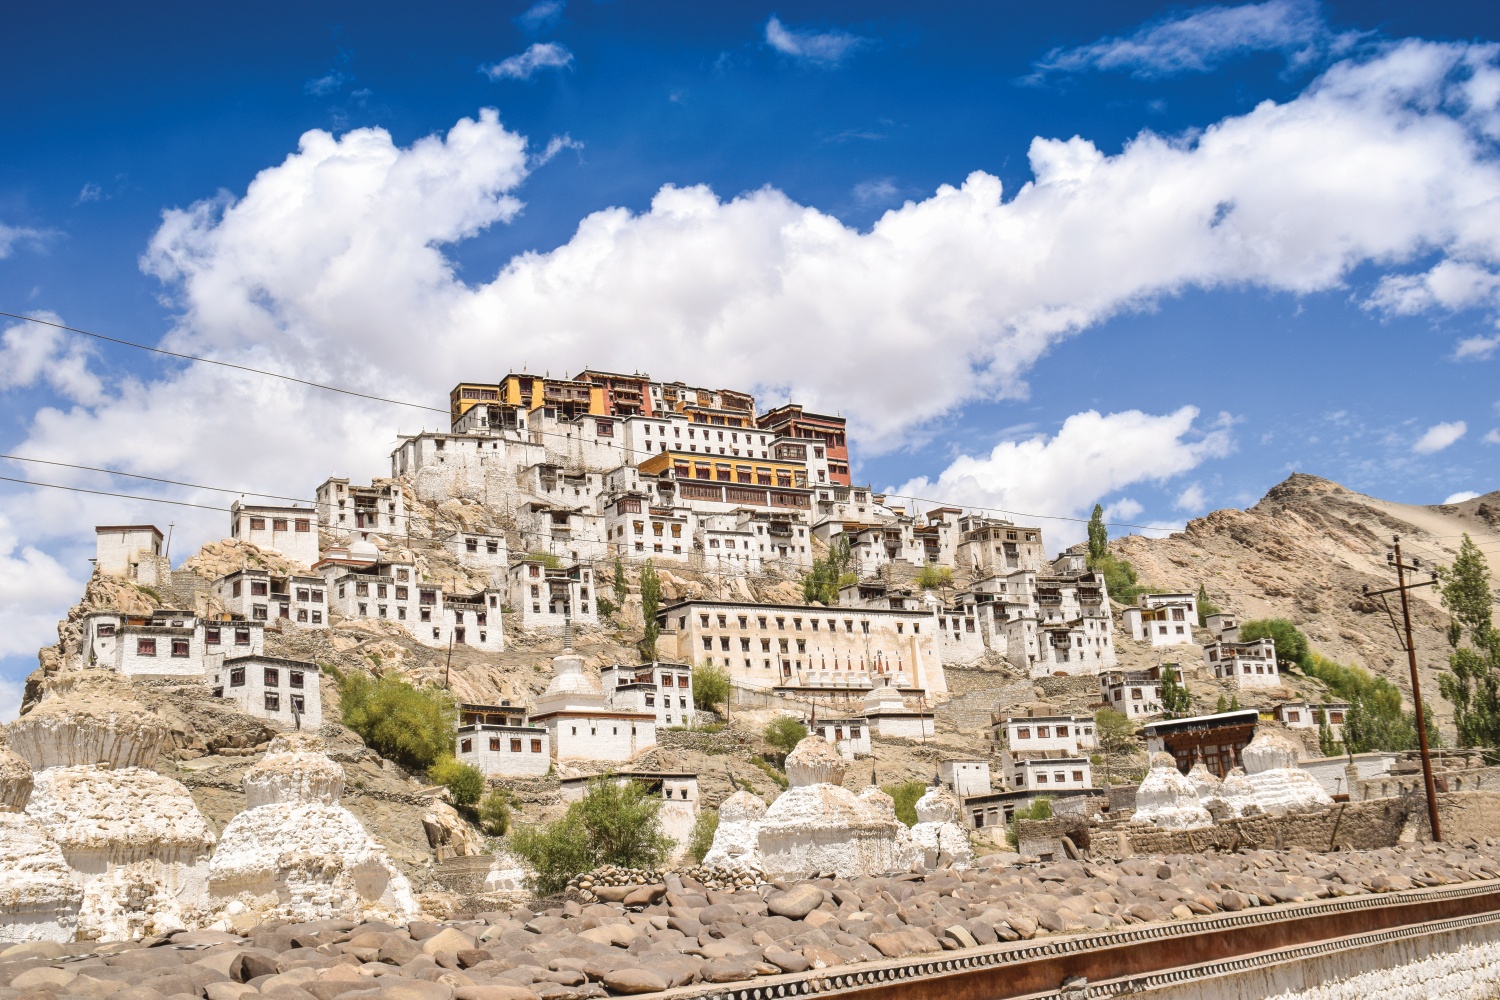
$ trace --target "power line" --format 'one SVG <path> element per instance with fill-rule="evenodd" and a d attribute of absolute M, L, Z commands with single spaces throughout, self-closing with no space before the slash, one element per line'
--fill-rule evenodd
<path fill-rule="evenodd" d="M 56 484 L 0 476 L 0 481 L 11 482 L 33 487 L 42 487 L 95 495 L 107 496 L 216 511 L 229 512 L 230 508 L 213 506 L 166 499 L 149 497 Z"/>
<path fill-rule="evenodd" d="M 179 359 L 218 366 L 279 379 L 327 391 L 390 404 L 446 413 L 445 409 L 363 393 L 248 366 L 171 351 L 104 335 L 22 314 L 0 311 L 0 316 L 43 325 L 107 342 Z"/>
<path fill-rule="evenodd" d="M 895 493 L 882 493 L 883 496 L 946 506 L 956 506 L 976 510 L 995 512 L 1015 517 L 1058 520 L 1081 523 L 1090 523 L 1091 519 L 1074 516 L 1040 514 L 1015 511 L 1004 508 L 965 503 L 958 503 Z M 1177 531 L 1184 530 L 1186 526 L 1143 525 L 1120 522 L 1103 522 L 1108 526 L 1134 528 L 1159 531 Z"/>
<path fill-rule="evenodd" d="M 317 507 L 318 501 L 310 501 L 300 498 L 242 490 L 215 487 L 149 476 L 110 469 L 0 453 L 0 458 L 14 461 L 50 465 L 65 468 L 95 472 L 176 486 L 240 495 L 290 501 L 296 503 L 310 503 Z"/>

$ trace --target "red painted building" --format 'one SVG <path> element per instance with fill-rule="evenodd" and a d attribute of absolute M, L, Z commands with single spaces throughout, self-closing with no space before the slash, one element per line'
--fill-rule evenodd
<path fill-rule="evenodd" d="M 847 486 L 852 485 L 849 463 L 845 418 L 805 412 L 799 404 L 788 404 L 769 411 L 758 418 L 758 426 L 780 436 L 820 441 L 825 449 L 831 483 Z"/>

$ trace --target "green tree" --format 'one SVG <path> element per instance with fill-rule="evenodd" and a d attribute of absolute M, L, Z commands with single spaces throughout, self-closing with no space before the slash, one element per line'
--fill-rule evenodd
<path fill-rule="evenodd" d="M 897 818 L 908 827 L 915 826 L 917 822 L 917 815 L 915 809 L 916 802 L 924 796 L 930 787 L 920 781 L 912 780 L 897 785 L 883 786 L 882 790 L 893 799 Z"/>
<path fill-rule="evenodd" d="M 830 542 L 826 557 L 814 560 L 812 568 L 804 577 L 802 583 L 804 600 L 809 603 L 817 602 L 829 606 L 837 604 L 841 587 L 857 582 L 857 576 L 850 571 L 852 557 L 848 539 L 841 533 Z"/>
<path fill-rule="evenodd" d="M 1168 718 L 1181 718 L 1192 715 L 1191 697 L 1185 686 L 1179 684 L 1176 672 L 1171 664 L 1162 666 L 1160 680 L 1161 706 L 1164 716 Z"/>
<path fill-rule="evenodd" d="M 617 605 L 623 607 L 628 596 L 628 582 L 622 556 L 617 551 L 613 565 L 613 579 L 612 583 Z"/>
<path fill-rule="evenodd" d="M 1493 624 L 1493 598 L 1489 583 L 1489 569 L 1484 555 L 1467 532 L 1452 566 L 1439 570 L 1442 602 L 1452 618 L 1446 634 L 1450 645 L 1449 671 L 1439 677 L 1440 693 L 1452 703 L 1459 746 L 1493 746 L 1500 742 L 1500 636 Z"/>
<path fill-rule="evenodd" d="M 640 647 L 641 658 L 648 662 L 654 662 L 657 657 L 656 643 L 660 633 L 660 624 L 658 620 L 662 594 L 660 581 L 652 561 L 647 560 L 640 572 L 639 590 L 641 595 L 644 632 Z"/>
<path fill-rule="evenodd" d="M 1215 714 L 1221 714 L 1229 711 L 1228 702 L 1226 698 L 1223 694 L 1220 694 L 1217 700 L 1215 710 Z"/>
<path fill-rule="evenodd" d="M 1110 708 L 1100 709 L 1095 718 L 1095 732 L 1100 753 L 1105 768 L 1106 782 L 1111 781 L 1115 762 L 1127 759 L 1139 749 L 1134 725 L 1125 714 Z"/>
<path fill-rule="evenodd" d="M 424 771 L 444 756 L 452 753 L 455 734 L 453 701 L 448 693 L 436 688 L 417 688 L 389 674 L 378 678 L 362 672 L 351 672 L 339 678 L 340 716 L 343 724 L 358 734 L 371 749 L 411 771 Z"/>
<path fill-rule="evenodd" d="M 479 803 L 478 814 L 480 827 L 488 835 L 497 837 L 505 835 L 509 828 L 511 819 L 513 800 L 509 792 L 505 789 L 495 788 L 486 793 Z"/>
<path fill-rule="evenodd" d="M 1304 670 L 1311 651 L 1306 636 L 1288 620 L 1281 618 L 1251 620 L 1240 625 L 1240 641 L 1248 642 L 1263 638 L 1270 638 L 1274 641 L 1277 661 L 1282 667 L 1295 666 Z"/>
<path fill-rule="evenodd" d="M 1206 620 L 1210 615 L 1221 613 L 1221 608 L 1211 600 L 1204 584 L 1200 582 L 1196 602 L 1198 617 L 1198 625 L 1206 628 Z"/>
<path fill-rule="evenodd" d="M 719 812 L 715 809 L 704 809 L 697 817 L 685 851 L 695 864 L 700 863 L 712 846 L 713 839 L 719 824 Z"/>
<path fill-rule="evenodd" d="M 1088 566 L 1092 569 L 1099 569 L 1108 556 L 1108 531 L 1103 519 L 1103 508 L 1101 504 L 1096 503 L 1087 527 L 1088 549 Z"/>
<path fill-rule="evenodd" d="M 706 711 L 715 711 L 728 704 L 730 693 L 730 678 L 726 669 L 707 660 L 692 669 L 692 687 L 695 706 Z"/>
<path fill-rule="evenodd" d="M 809 735 L 809 729 L 799 720 L 789 715 L 781 715 L 772 720 L 764 729 L 762 735 L 766 743 L 780 752 L 783 759 L 794 750 L 800 741 Z"/>
<path fill-rule="evenodd" d="M 1414 713 L 1403 711 L 1401 691 L 1385 678 L 1375 676 L 1357 667 L 1342 665 L 1311 651 L 1303 668 L 1308 675 L 1324 682 L 1334 696 L 1350 705 L 1343 728 L 1345 750 L 1353 754 L 1375 750 L 1397 751 L 1415 749 L 1418 745 Z M 1440 745 L 1440 737 L 1433 721 L 1431 706 L 1425 705 L 1424 712 L 1432 745 Z"/>
<path fill-rule="evenodd" d="M 923 589 L 939 589 L 952 586 L 953 582 L 953 572 L 951 568 L 929 563 L 923 566 L 919 572 L 916 579 L 917 586 Z"/>
<path fill-rule="evenodd" d="M 1318 727 L 1318 737 L 1320 753 L 1325 757 L 1332 757 L 1340 755 L 1343 751 L 1343 744 L 1335 739 L 1332 728 L 1328 723 L 1326 712 L 1320 708 L 1313 710 Z"/>
<path fill-rule="evenodd" d="M 531 886 L 535 893 L 545 896 L 561 892 L 571 878 L 603 865 L 644 868 L 654 867 L 666 859 L 674 843 L 660 832 L 660 799 L 636 781 L 618 782 L 606 775 L 591 781 L 583 799 L 570 805 L 563 817 L 543 827 L 522 827 L 509 837 L 510 849 L 532 868 Z"/>
<path fill-rule="evenodd" d="M 1149 591 L 1139 583 L 1137 572 L 1132 563 L 1107 552 L 1094 568 L 1104 579 L 1107 592 L 1111 598 L 1123 604 L 1133 604 L 1139 594 Z"/>
<path fill-rule="evenodd" d="M 476 767 L 461 763 L 451 756 L 446 756 L 441 758 L 428 769 L 428 777 L 434 784 L 446 787 L 455 805 L 466 808 L 472 806 L 480 800 L 485 788 L 485 777 Z"/>

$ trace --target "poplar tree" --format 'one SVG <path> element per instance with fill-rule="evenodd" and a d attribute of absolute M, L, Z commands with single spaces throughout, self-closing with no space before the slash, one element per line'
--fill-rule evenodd
<path fill-rule="evenodd" d="M 657 658 L 656 646 L 660 631 L 658 616 L 661 599 L 661 583 L 652 561 L 648 560 L 640 571 L 640 587 L 644 632 L 640 648 L 641 656 L 645 662 L 654 662 Z"/>
<path fill-rule="evenodd" d="M 1489 569 L 1484 554 L 1466 532 L 1458 555 L 1452 566 L 1439 570 L 1442 604 L 1453 616 L 1446 633 L 1450 647 L 1449 672 L 1439 677 L 1440 692 L 1454 705 L 1459 746 L 1494 746 L 1500 743 L 1500 637 L 1493 625 L 1493 597 L 1489 582 Z"/>

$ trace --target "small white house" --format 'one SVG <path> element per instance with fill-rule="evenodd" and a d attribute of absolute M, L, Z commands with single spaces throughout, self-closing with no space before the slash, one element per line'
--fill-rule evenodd
<path fill-rule="evenodd" d="M 949 786 L 960 799 L 981 795 L 988 795 L 992 792 L 989 761 L 971 760 L 944 760 L 939 763 L 939 775 L 942 781 Z"/>
<path fill-rule="evenodd" d="M 1205 625 L 1214 635 L 1217 640 L 1229 642 L 1238 642 L 1240 622 L 1237 615 L 1229 612 L 1219 612 L 1205 617 Z"/>
<path fill-rule="evenodd" d="M 653 662 L 648 664 L 632 665 L 613 664 L 601 667 L 601 687 L 609 706 L 615 710 L 656 716 L 656 724 L 662 727 L 687 725 L 691 721 L 695 710 L 692 689 L 691 667 L 685 664 Z"/>
<path fill-rule="evenodd" d="M 188 612 L 161 608 L 148 615 L 125 615 L 115 612 L 96 612 L 85 617 L 81 665 L 104 667 L 126 676 L 202 678 L 226 656 L 259 654 L 263 647 L 263 624 L 239 619 L 200 619 Z"/>
<path fill-rule="evenodd" d="M 1269 637 L 1248 642 L 1218 642 L 1205 647 L 1204 654 L 1206 664 L 1216 678 L 1231 682 L 1239 688 L 1273 688 L 1281 685 L 1276 658 L 1274 640 Z"/>
<path fill-rule="evenodd" d="M 1137 605 L 1126 609 L 1122 615 L 1125 627 L 1136 640 L 1146 642 L 1155 647 L 1193 643 L 1192 629 L 1197 622 L 1196 596 L 1192 594 L 1143 594 L 1138 597 Z"/>
<path fill-rule="evenodd" d="M 319 560 L 318 514 L 314 508 L 295 506 L 249 505 L 235 501 L 231 506 L 231 538 L 253 544 L 262 549 L 279 553 L 290 561 L 310 567 Z"/>
<path fill-rule="evenodd" d="M 530 719 L 549 730 L 554 758 L 559 761 L 576 760 L 624 762 L 656 744 L 656 714 L 616 709 L 602 690 L 585 671 L 581 658 L 568 648 L 552 659 L 554 675 L 545 692 L 537 698 Z"/>
<path fill-rule="evenodd" d="M 1159 667 L 1153 667 L 1145 671 L 1112 670 L 1099 674 L 1101 702 L 1133 720 L 1161 714 L 1161 684 Z"/>
<path fill-rule="evenodd" d="M 862 713 L 875 734 L 884 737 L 896 737 L 919 740 L 931 738 L 934 734 L 934 721 L 931 713 L 908 708 L 899 688 L 904 682 L 903 675 L 897 675 L 896 683 L 882 684 L 873 688 L 864 698 L 862 704 Z"/>
<path fill-rule="evenodd" d="M 477 769 L 487 776 L 541 776 L 547 774 L 552 765 L 549 731 L 530 722 L 524 709 L 503 702 L 499 705 L 459 704 L 460 723 L 456 736 L 456 759 Z"/>
<path fill-rule="evenodd" d="M 1087 757 L 1077 757 L 1032 758 L 1014 760 L 1011 767 L 1011 785 L 1014 790 L 1026 790 L 1037 792 L 1069 790 L 1092 787 L 1091 763 Z"/>
<path fill-rule="evenodd" d="M 997 727 L 997 736 L 1001 738 L 1012 755 L 1050 752 L 1074 756 L 1097 745 L 1093 719 L 1089 717 L 1038 715 L 1004 717 Z"/>
<path fill-rule="evenodd" d="M 235 701 L 242 712 L 273 721 L 290 728 L 317 730 L 323 721 L 320 691 L 320 671 L 316 663 L 254 654 L 226 657 L 212 669 L 208 679 L 214 696 Z"/>
<path fill-rule="evenodd" d="M 305 628 L 320 628 L 328 626 L 325 580 L 319 576 L 293 574 L 288 576 L 273 574 L 266 570 L 246 568 L 219 577 L 211 586 L 211 592 L 225 610 L 233 615 L 261 622 L 276 621 Z"/>
<path fill-rule="evenodd" d="M 163 555 L 163 537 L 159 529 L 151 525 L 127 525 L 123 526 L 97 526 L 95 567 L 100 574 L 129 580 L 147 586 L 159 586 L 170 581 L 170 566 Z"/>
<path fill-rule="evenodd" d="M 1317 730 L 1322 723 L 1328 725 L 1335 740 L 1342 742 L 1345 718 L 1349 710 L 1349 705 L 1345 703 L 1335 703 L 1315 704 L 1305 701 L 1284 702 L 1275 706 L 1273 712 L 1274 717 L 1290 729 L 1304 729 Z"/>
<path fill-rule="evenodd" d="M 810 732 L 820 736 L 834 746 L 842 756 L 851 760 L 861 757 L 867 757 L 871 755 L 870 728 L 869 721 L 863 717 L 850 717 L 846 718 L 819 718 L 808 723 Z"/>
<path fill-rule="evenodd" d="M 567 618 L 576 624 L 597 624 L 598 619 L 592 567 L 586 564 L 552 566 L 540 560 L 524 559 L 509 568 L 509 604 L 523 628 L 562 628 Z"/>
<path fill-rule="evenodd" d="M 489 573 L 491 584 L 504 588 L 509 564 L 507 543 L 504 535 L 467 531 L 455 531 L 445 539 L 444 545 L 456 558 L 460 565 L 468 569 Z"/>

